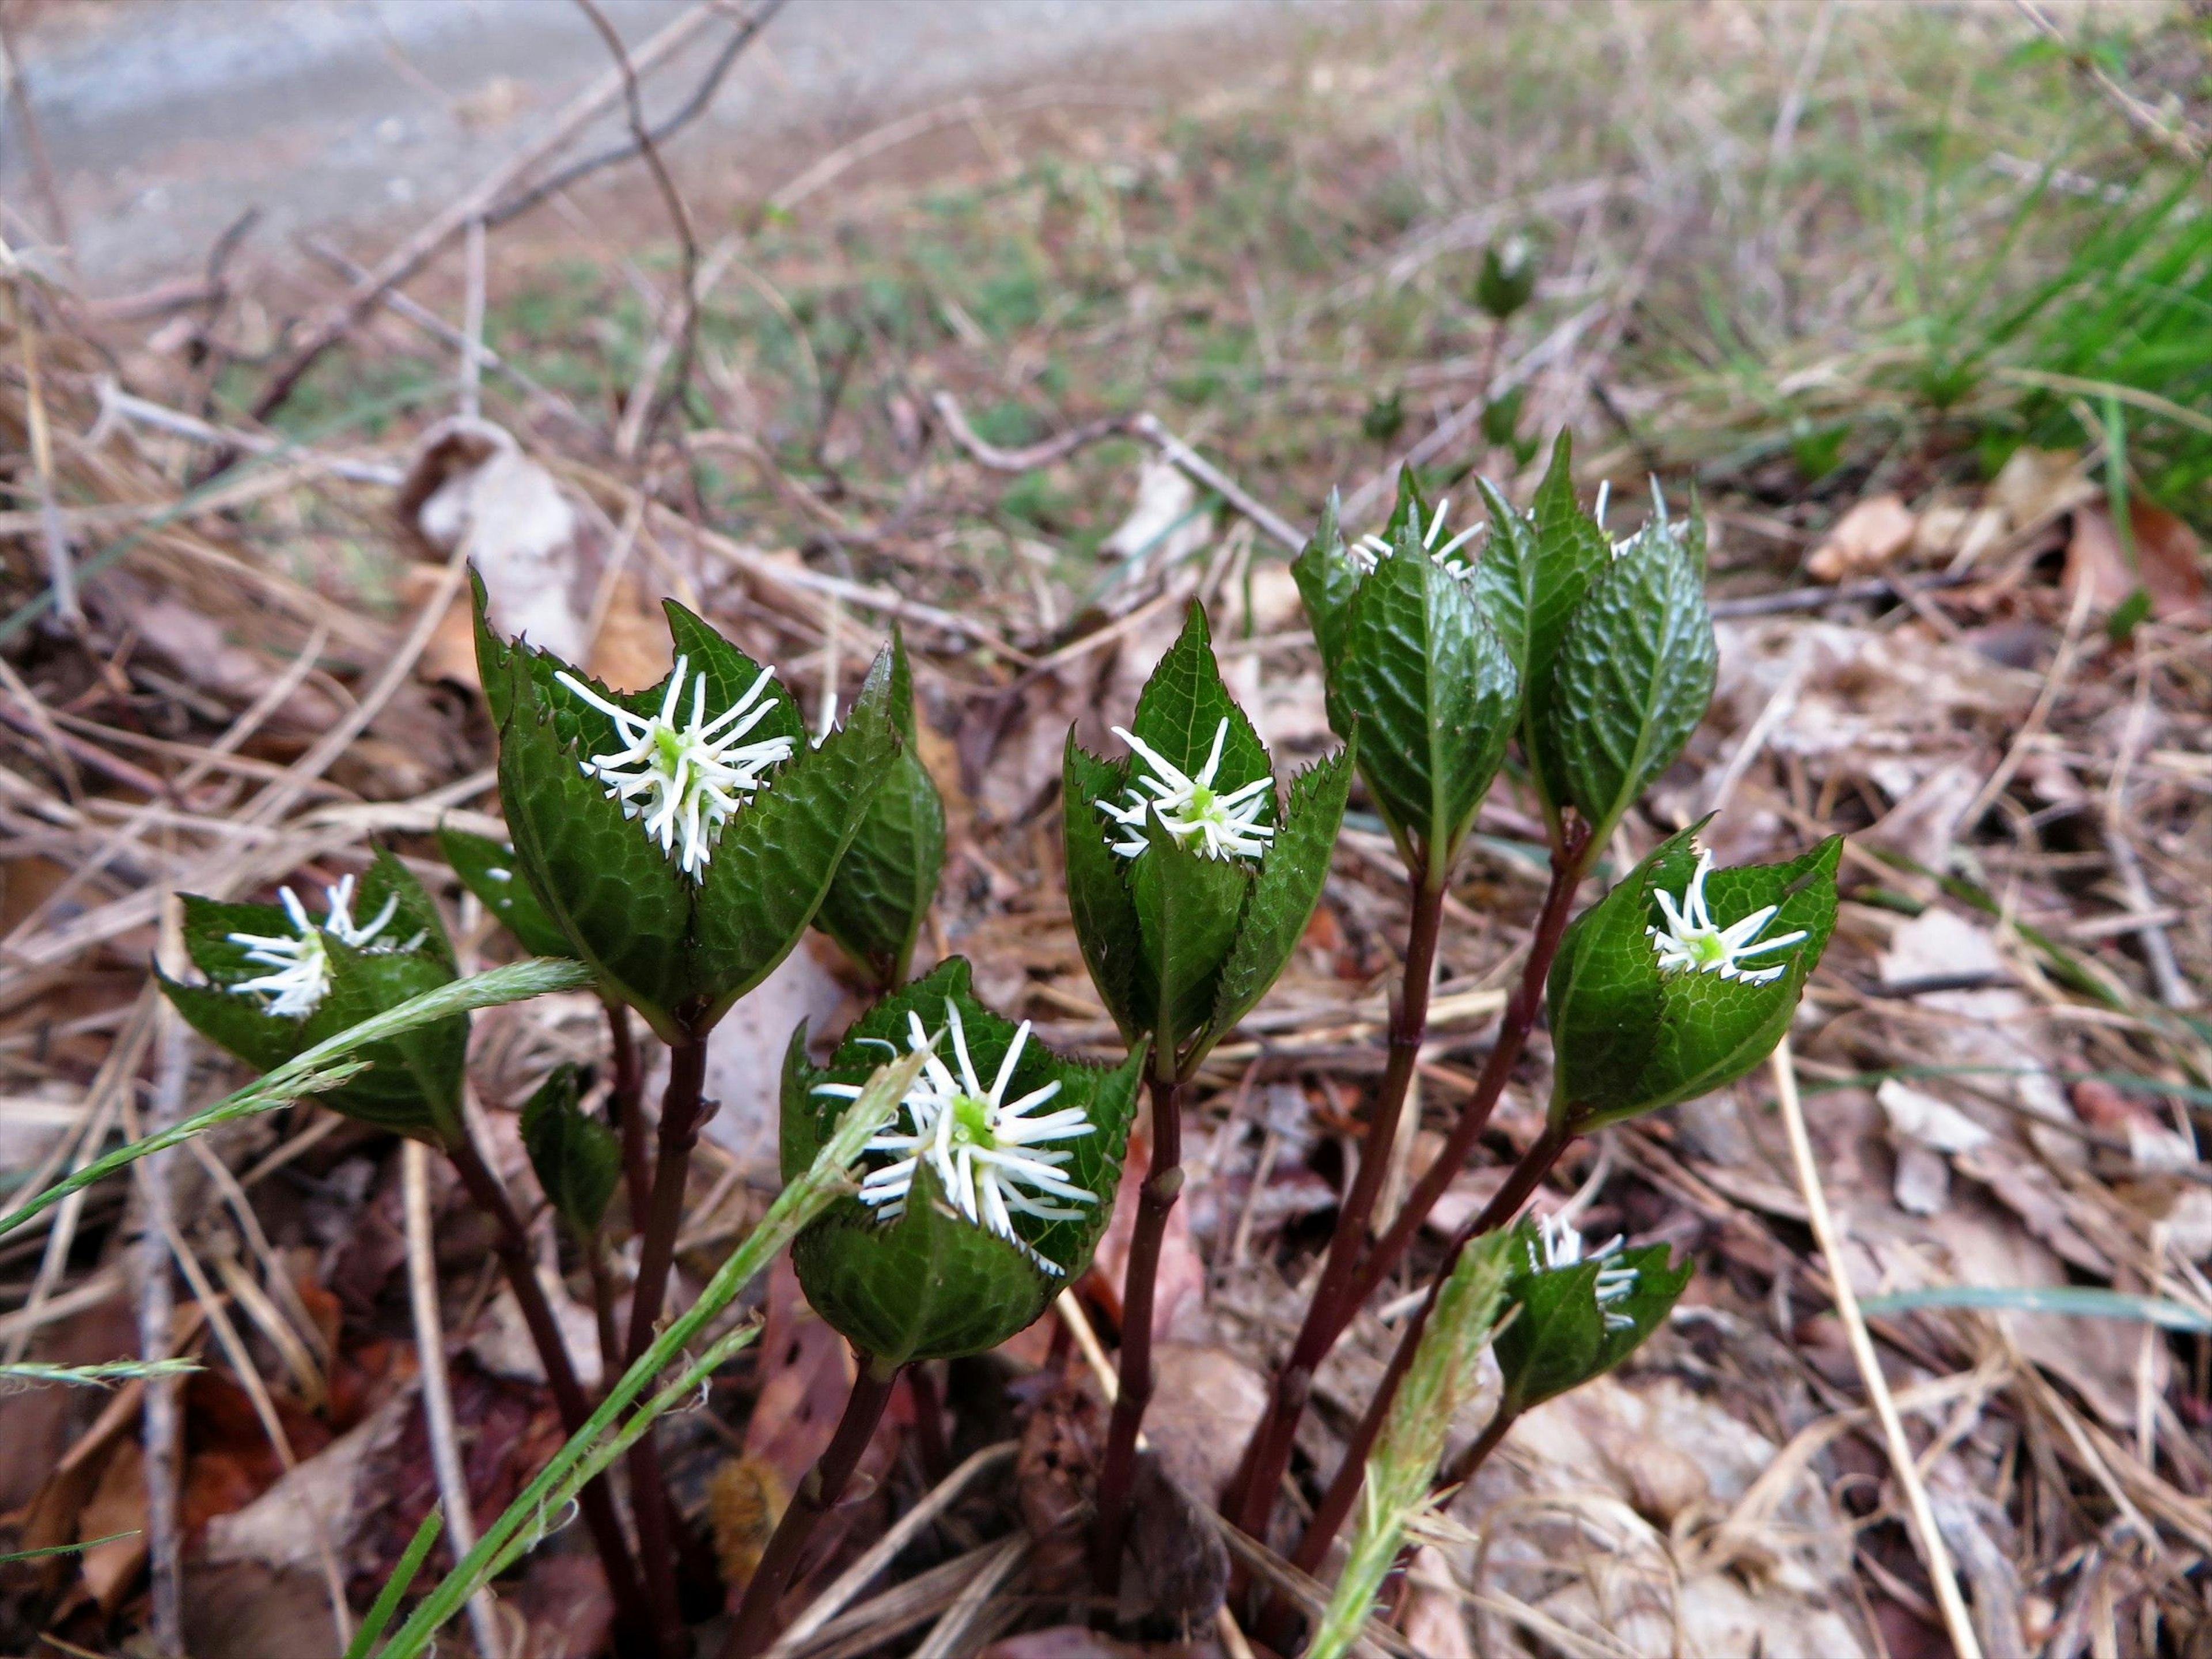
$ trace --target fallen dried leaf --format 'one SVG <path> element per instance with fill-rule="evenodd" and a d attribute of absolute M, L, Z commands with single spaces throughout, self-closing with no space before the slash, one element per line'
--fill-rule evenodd
<path fill-rule="evenodd" d="M 1898 495 L 1887 493 L 1856 502 L 1832 528 L 1826 538 L 1807 560 L 1807 573 L 1818 581 L 1834 584 L 1880 572 L 1912 545 L 1919 521 Z"/>

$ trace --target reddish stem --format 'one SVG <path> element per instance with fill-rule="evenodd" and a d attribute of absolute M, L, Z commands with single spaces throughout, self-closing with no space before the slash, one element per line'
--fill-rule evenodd
<path fill-rule="evenodd" d="M 1153 1389 L 1152 1330 L 1157 1278 L 1167 1223 L 1184 1180 L 1180 1163 L 1182 1080 L 1153 1076 L 1151 1083 L 1152 1142 L 1150 1167 L 1142 1187 L 1125 1276 L 1118 1384 L 1097 1489 L 1097 1522 L 1093 1565 L 1095 1586 L 1109 1607 L 1116 1598 L 1139 1431 Z"/>
<path fill-rule="evenodd" d="M 1517 1162 L 1504 1186 L 1482 1212 L 1455 1235 L 1420 1309 L 1407 1326 L 1383 1378 L 1346 1448 L 1339 1468 L 1291 1560 L 1294 1565 L 1310 1573 L 1319 1565 L 1357 1498 L 1367 1460 L 1405 1376 L 1411 1366 L 1441 1290 L 1470 1241 L 1510 1224 L 1576 1136 L 1573 1129 L 1550 1124 Z"/>
<path fill-rule="evenodd" d="M 1332 1298 L 1326 1270 L 1291 1353 L 1279 1375 L 1267 1413 L 1255 1430 L 1237 1483 L 1231 1517 L 1250 1535 L 1262 1538 L 1273 1498 L 1285 1472 L 1315 1371 L 1373 1291 L 1400 1264 L 1438 1200 L 1466 1163 L 1492 1116 L 1541 1009 L 1548 971 L 1569 921 L 1589 837 L 1588 826 L 1571 819 L 1553 856 L 1551 882 L 1534 928 L 1519 981 L 1501 1019 L 1500 1028 L 1473 1095 L 1463 1107 L 1441 1152 L 1414 1186 L 1394 1221 Z M 1392 1062 L 1399 1058 L 1394 1026 Z M 1342 1236 L 1332 1242 L 1332 1265 Z M 1418 1056 L 1418 1037 L 1410 1054 Z"/>
<path fill-rule="evenodd" d="M 1357 1309 L 1356 1275 L 1424 1040 L 1445 892 L 1441 874 L 1431 880 L 1417 876 L 1410 882 L 1411 910 L 1402 979 L 1390 1023 L 1386 1067 L 1361 1148 L 1355 1179 L 1336 1222 L 1323 1271 L 1289 1356 L 1277 1372 L 1266 1419 L 1256 1426 L 1224 1509 L 1232 1521 L 1254 1537 L 1263 1537 L 1273 1497 L 1287 1465 L 1297 1426 L 1305 1407 L 1315 1370 Z"/>
<path fill-rule="evenodd" d="M 642 1106 L 643 1080 L 641 1059 L 625 1004 L 610 998 L 605 1004 L 611 1042 L 611 1109 L 620 1135 L 626 1193 L 632 1231 L 641 1229 L 650 1199 L 651 1178 L 646 1148 L 646 1130 Z"/>
<path fill-rule="evenodd" d="M 838 1503 L 870 1442 L 892 1392 L 900 1369 L 860 1354 L 860 1369 L 846 1407 L 828 1448 L 801 1484 L 777 1526 L 745 1590 L 720 1653 L 722 1659 L 752 1659 L 768 1647 L 775 1634 L 776 1609 L 795 1574 L 806 1546 L 820 1521 Z"/>
<path fill-rule="evenodd" d="M 1518 1413 L 1499 1409 L 1480 1437 L 1457 1456 L 1439 1476 L 1435 1485 L 1439 1490 L 1464 1486 L 1478 1472 L 1517 1420 Z"/>
<path fill-rule="evenodd" d="M 542 1364 L 565 1430 L 573 1436 L 583 1429 L 592 1411 L 573 1366 L 562 1335 L 539 1280 L 524 1225 L 505 1188 L 471 1143 L 463 1137 L 446 1150 L 473 1202 L 496 1224 L 495 1248 Z M 654 1627 L 605 1474 L 590 1481 L 579 1494 L 579 1506 L 606 1573 L 623 1652 L 653 1651 Z"/>
<path fill-rule="evenodd" d="M 707 1048 L 702 1037 L 672 1048 L 670 1076 L 663 1098 L 657 1158 L 642 1236 L 628 1336 L 629 1359 L 634 1364 L 651 1345 L 665 1301 L 683 1213 L 689 1164 L 703 1111 L 703 1086 Z M 635 1440 L 627 1455 L 647 1595 L 664 1653 L 678 1656 L 689 1650 L 677 1582 L 673 1523 L 653 1430 Z"/>

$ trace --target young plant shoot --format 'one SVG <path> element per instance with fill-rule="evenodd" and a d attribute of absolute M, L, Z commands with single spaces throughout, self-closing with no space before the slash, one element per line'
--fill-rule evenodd
<path fill-rule="evenodd" d="M 1711 695 L 1716 655 L 1702 590 L 1703 523 L 1656 523 L 1617 547 L 1574 497 L 1568 441 L 1561 434 L 1530 515 L 1516 512 L 1490 483 L 1480 483 L 1488 525 L 1451 532 L 1445 501 L 1431 507 L 1409 468 L 1384 532 L 1346 544 L 1333 505 L 1293 568 L 1323 659 L 1329 719 L 1339 732 L 1358 732 L 1360 774 L 1407 867 L 1409 930 L 1382 1079 L 1321 1278 L 1232 1488 L 1225 1512 L 1252 1534 L 1263 1536 L 1316 1368 L 1377 1285 L 1396 1269 L 1433 1206 L 1477 1146 L 1542 1006 L 1544 981 L 1589 862 L 1647 783 L 1674 763 Z M 1370 1243 L 1370 1223 L 1423 1043 L 1443 907 L 1452 872 L 1510 743 L 1516 742 L 1552 831 L 1552 877 L 1522 970 L 1482 1073 L 1437 1156 L 1380 1238 Z M 1582 757 L 1586 746 L 1613 757 L 1601 766 Z"/>
<path fill-rule="evenodd" d="M 1445 1273 L 1473 1241 L 1510 1224 L 1564 1151 L 1582 1134 L 1724 1088 L 1764 1061 L 1784 1033 L 1835 925 L 1840 838 L 1832 837 L 1787 863 L 1716 870 L 1693 842 L 1700 823 L 1666 840 L 1567 930 L 1549 976 L 1548 1003 L 1554 1050 L 1554 1087 L 1546 1128 L 1484 1211 L 1462 1226 L 1447 1252 Z M 1579 1286 L 1571 1302 L 1590 1304 L 1580 1330 L 1590 1337 L 1589 1376 L 1620 1362 L 1664 1312 L 1646 1314 L 1647 1297 L 1662 1295 L 1668 1307 L 1688 1277 L 1671 1278 L 1663 1251 L 1584 1252 L 1565 1232 L 1534 1235 L 1544 1271 Z M 1415 1352 L 1436 1294 L 1409 1325 L 1292 1561 L 1310 1571 L 1352 1510 L 1360 1483 L 1360 1467 Z M 1723 977 L 1718 951 L 1686 951 L 1673 924 L 1697 908 L 1712 933 L 1748 939 L 1769 927 L 1778 950 L 1756 958 L 1758 969 Z M 1547 1359 L 1507 1402 L 1516 1412 L 1583 1379 L 1550 1384 L 1576 1366 Z M 1528 1339 L 1549 1328 L 1549 1303 L 1531 1313 Z"/>
<path fill-rule="evenodd" d="M 682 1217 L 690 1153 L 702 1117 L 707 1036 L 726 1009 L 780 964 L 808 928 L 902 747 L 891 708 L 891 653 L 878 656 L 844 725 L 810 744 L 794 696 L 774 676 L 683 605 L 665 603 L 674 660 L 665 681 L 638 694 L 618 693 L 525 641 L 502 642 L 489 629 L 482 581 L 474 582 L 478 674 L 500 733 L 499 792 L 519 870 L 541 907 L 599 979 L 604 997 L 634 1007 L 672 1048 L 652 1176 L 632 1176 L 643 1197 L 643 1220 L 625 1349 L 632 1361 L 647 1349 L 662 1310 Z M 673 1652 L 684 1640 L 674 1577 L 671 1524 L 653 1436 L 644 1436 L 629 1454 L 641 1542 L 660 1645 Z"/>
<path fill-rule="evenodd" d="M 262 1071 L 272 1070 L 317 1044 L 455 979 L 455 958 L 436 907 L 403 862 L 381 848 L 357 885 L 349 876 L 327 890 L 325 917 L 316 921 L 290 888 L 280 890 L 281 906 L 226 903 L 185 895 L 185 946 L 207 983 L 193 986 L 156 975 L 165 994 L 199 1033 Z M 496 1249 L 567 1428 L 573 1433 L 585 1424 L 590 1408 L 544 1292 L 520 1215 L 468 1134 L 460 1112 L 469 1020 L 458 1014 L 362 1048 L 368 1068 L 321 1099 L 345 1116 L 428 1142 L 445 1152 L 475 1201 L 497 1225 Z M 605 1483 L 594 1482 L 580 1498 L 626 1630 L 635 1638 L 647 1623 L 640 1581 Z"/>
<path fill-rule="evenodd" d="M 1062 1059 L 973 998 L 968 963 L 956 957 L 880 1001 L 854 1025 L 823 1069 L 807 1061 L 805 1024 L 795 1032 L 786 1057 L 782 1091 L 782 1159 L 787 1180 L 807 1168 L 877 1069 L 895 1058 L 925 1057 L 891 1120 L 866 1143 L 856 1188 L 799 1235 L 792 1258 L 811 1306 L 854 1346 L 860 1373 L 831 1447 L 792 1502 L 748 1585 L 725 1651 L 726 1659 L 750 1659 L 774 1635 L 774 1612 L 816 1522 L 836 1502 L 903 1366 L 988 1351 L 1028 1328 L 1086 1267 L 1111 1212 L 1146 1051 L 1140 1042 L 1111 1070 Z"/>
<path fill-rule="evenodd" d="M 1320 899 L 1352 778 L 1354 741 L 1299 775 L 1282 800 L 1266 749 L 1220 679 L 1202 609 L 1194 603 L 1182 631 L 1141 692 L 1130 726 L 1115 729 L 1129 752 L 1117 763 L 1089 755 L 1069 735 L 1064 771 L 1065 848 L 1070 902 L 1082 951 L 1098 991 L 1132 1047 L 1151 1044 L 1152 1158 L 1139 1198 L 1123 1300 L 1120 1378 L 1100 1481 L 1096 1572 L 1102 1592 L 1116 1583 L 1139 1428 L 1152 1388 L 1151 1344 L 1155 1282 L 1166 1222 L 1180 1190 L 1181 1093 L 1211 1048 L 1255 1006 L 1282 970 Z"/>

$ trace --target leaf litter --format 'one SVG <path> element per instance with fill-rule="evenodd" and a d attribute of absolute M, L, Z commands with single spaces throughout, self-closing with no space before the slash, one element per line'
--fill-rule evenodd
<path fill-rule="evenodd" d="M 1845 912 L 1793 1036 L 1845 1258 L 1808 1249 L 1804 1212 L 1762 1084 L 1693 1103 L 1570 1160 L 1539 1207 L 1669 1244 L 1701 1268 L 1667 1330 L 1623 1372 L 1531 1413 L 1425 1539 L 1385 1609 L 1422 1652 L 1932 1652 L 1930 1599 L 1833 1319 L 1826 1274 L 1840 1267 L 1862 1297 L 1960 1284 L 2019 1291 L 2019 1307 L 1878 1314 L 1882 1355 L 1993 1653 L 2162 1652 L 2203 1639 L 2191 1587 L 2212 1548 L 2203 1338 L 2033 1310 L 2032 1292 L 2110 1285 L 2212 1318 L 2212 1187 L 2196 1151 L 2212 1051 L 2191 999 L 2211 962 L 2212 664 L 2197 532 L 2165 506 L 2120 495 L 2094 437 L 2021 447 L 1983 484 L 1971 470 L 1847 469 L 1842 487 L 1776 489 L 1755 465 L 1706 468 L 1719 531 L 1720 688 L 1688 754 L 1620 850 L 1638 855 L 1680 823 L 1722 805 L 1713 839 L 1730 862 L 1844 830 L 1851 836 Z M 48 489 L 88 614 L 82 633 L 28 613 L 7 635 L 1 1054 L 10 1173 L 24 1191 L 137 1123 L 152 1050 L 141 994 L 170 890 L 264 896 L 359 871 L 373 842 L 444 881 L 430 835 L 442 819 L 497 836 L 474 659 L 452 620 L 451 560 L 483 570 L 512 627 L 621 686 L 663 672 L 651 602 L 696 604 L 816 700 L 848 696 L 888 623 L 905 625 L 922 684 L 921 749 L 951 807 L 947 872 L 924 946 L 975 959 L 978 988 L 1042 1039 L 1099 1057 L 1115 1051 L 1054 879 L 1060 746 L 1070 725 L 1103 750 L 1104 709 L 1127 708 L 1194 593 L 1208 599 L 1226 676 L 1271 746 L 1302 764 L 1328 746 L 1317 660 L 1282 562 L 1159 447 L 1118 435 L 1010 470 L 925 424 L 909 377 L 923 375 L 1026 443 L 1097 412 L 1042 374 L 1054 352 L 1080 352 L 1047 316 L 1005 314 L 904 343 L 861 312 L 809 311 L 807 350 L 849 354 L 811 410 L 774 401 L 805 373 L 711 332 L 699 468 L 624 468 L 520 405 L 445 422 L 436 398 L 404 399 L 395 424 L 347 416 L 325 435 L 204 476 L 222 445 L 128 413 L 102 390 L 106 343 L 75 328 L 71 299 L 19 269 L 9 280 L 34 320 L 0 336 L 0 428 L 66 434 L 46 481 L 18 466 L 18 505 Z M 184 1574 L 196 1608 L 281 1607 L 225 1650 L 305 1653 L 331 1640 L 321 1573 L 335 1565 L 358 1607 L 429 1504 L 388 1140 L 310 1107 L 235 1127 L 210 1147 L 253 1218 L 181 1163 L 162 1178 L 241 1352 L 182 1335 L 214 1370 L 184 1389 Z M 1291 969 L 1202 1072 L 1158 1320 L 1162 1380 L 1153 1421 L 1164 1536 L 1192 1540 L 1296 1317 L 1376 1068 L 1403 904 L 1356 820 Z M 1097 1385 L 1055 1317 L 1003 1352 L 938 1368 L 889 1417 L 811 1583 L 826 1583 L 944 1475 L 949 1456 L 1018 1438 L 1016 1479 L 967 1490 L 820 1634 L 808 1653 L 929 1650 L 1043 1656 L 1235 1651 L 1196 1543 L 1145 1561 L 1155 1619 L 1135 1646 L 1079 1629 L 1054 1528 L 1088 1504 Z M 734 1583 L 757 1525 L 810 1462 L 843 1388 L 842 1355 L 786 1284 L 766 1293 L 775 1337 L 710 1389 L 678 1479 L 698 1547 Z M 141 1383 L 105 1399 L 34 1387 L 0 1396 L 9 1548 L 143 1526 L 150 1462 L 140 1443 Z M 1502 782 L 1455 889 L 1438 1004 L 1486 1012 L 1432 1027 L 1421 1103 L 1433 1114 L 1469 1087 L 1538 890 L 1527 878 L 1534 802 Z M 137 1351 L 121 1270 L 143 1207 L 120 1185 L 92 1190 L 8 1260 L 0 1344 L 72 1364 Z M 1055 256 L 1115 276 L 1152 193 L 1183 211 L 1218 210 L 1230 137 L 1281 90 L 1226 92 L 1200 116 L 1194 172 L 1164 124 L 1138 115 L 1083 133 L 1076 160 L 1106 195 L 1049 234 Z M 544 1393 L 500 1341 L 483 1237 L 441 1233 L 447 1356 L 471 1447 L 471 1494 L 494 1512 L 558 1440 Z M 1422 151 L 1423 189 L 1476 204 L 1353 259 L 1248 299 L 1252 345 L 1378 294 L 1362 325 L 1387 337 L 1391 294 L 1466 312 L 1434 273 L 1478 243 L 1481 193 Z M 1299 525 L 1383 452 L 1280 443 L 1285 418 L 1224 420 L 1176 374 L 1212 375 L 1201 339 L 1156 332 L 1162 366 L 1137 388 L 1248 488 Z M 145 1544 L 7 1569 L 4 1639 L 88 1644 L 146 1618 Z M 605 1062 L 605 1029 L 589 998 L 548 999 L 479 1021 L 471 1076 L 510 1173 L 515 1111 L 554 1066 Z M 702 1158 L 686 1267 L 710 1267 L 773 1185 L 759 1106 L 734 1076 Z M 1300 1473 L 1325 1474 L 1394 1340 L 1391 1297 L 1378 1297 L 1317 1378 Z M 598 1627 L 605 1587 L 556 1531 L 518 1584 L 502 1586 L 538 1636 Z M 1601 420 L 1587 388 L 1639 370 L 1618 338 L 1528 368 L 1528 420 Z M 842 293 L 840 255 L 795 232 L 769 249 L 755 289 Z M 127 342 L 133 392 L 162 409 L 223 407 L 150 338 Z M 1560 307 L 1633 274 L 1595 218 L 1571 233 Z M 42 604 L 55 544 L 37 512 L 9 515 L 12 605 Z M 1357 427 L 1351 396 L 1305 357 L 1238 383 L 1318 387 L 1298 418 Z M 918 222 L 897 181 L 861 185 L 838 214 L 864 240 Z M 807 957 L 803 1006 L 819 1037 L 861 1006 L 862 993 Z M 545 1262 L 596 1358 L 582 1265 L 542 1230 Z M 1361 374 L 1414 383 L 1449 358 L 1361 341 Z M 368 323 L 349 347 L 361 366 L 404 364 L 419 349 L 396 320 Z M 1078 1296 L 1109 1331 L 1119 1315 L 1115 1232 Z M 449 884 L 438 889 L 465 953 L 510 948 Z M 242 1358 L 297 1463 L 287 1470 L 235 1370 Z M 1499 1163 L 1535 1132 L 1510 1104 L 1487 1143 Z M 954 164 L 947 176 L 983 212 L 1006 185 Z M 1458 459 L 1510 476 L 1511 447 L 1470 438 Z M 1585 464 L 1626 491 L 1634 443 Z M 781 1048 L 767 1030 L 731 1066 L 758 1075 Z M 1540 1099 L 1549 1055 L 1540 1040 L 1514 1092 Z M 1355 135 L 1331 161 L 1356 178 L 1377 167 Z M 613 203 L 587 211 L 592 250 L 623 222 Z M 876 402 L 843 390 L 856 365 L 884 377 Z M 209 1098 L 222 1068 L 201 1053 L 192 1079 Z M 1625 168 L 1632 205 L 1667 184 Z"/>

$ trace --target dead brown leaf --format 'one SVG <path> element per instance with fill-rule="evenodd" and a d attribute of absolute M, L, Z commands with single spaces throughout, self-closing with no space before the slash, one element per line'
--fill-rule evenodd
<path fill-rule="evenodd" d="M 2134 556 L 2132 564 L 2120 538 L 2109 501 L 2101 497 L 2075 509 L 2073 534 L 2068 544 L 2064 585 L 2069 595 L 2086 581 L 2090 585 L 2092 605 L 2106 611 L 2124 601 L 2139 585 L 2149 593 L 2152 616 L 2166 622 L 2196 612 L 2205 599 L 2205 582 L 2198 540 L 2193 530 L 2176 515 L 2144 501 L 2130 501 L 2129 511 Z"/>
<path fill-rule="evenodd" d="M 1896 494 L 1885 494 L 1861 501 L 1846 512 L 1806 562 L 1807 573 L 1820 582 L 1838 583 L 1879 573 L 1913 544 L 1919 520 Z"/>

